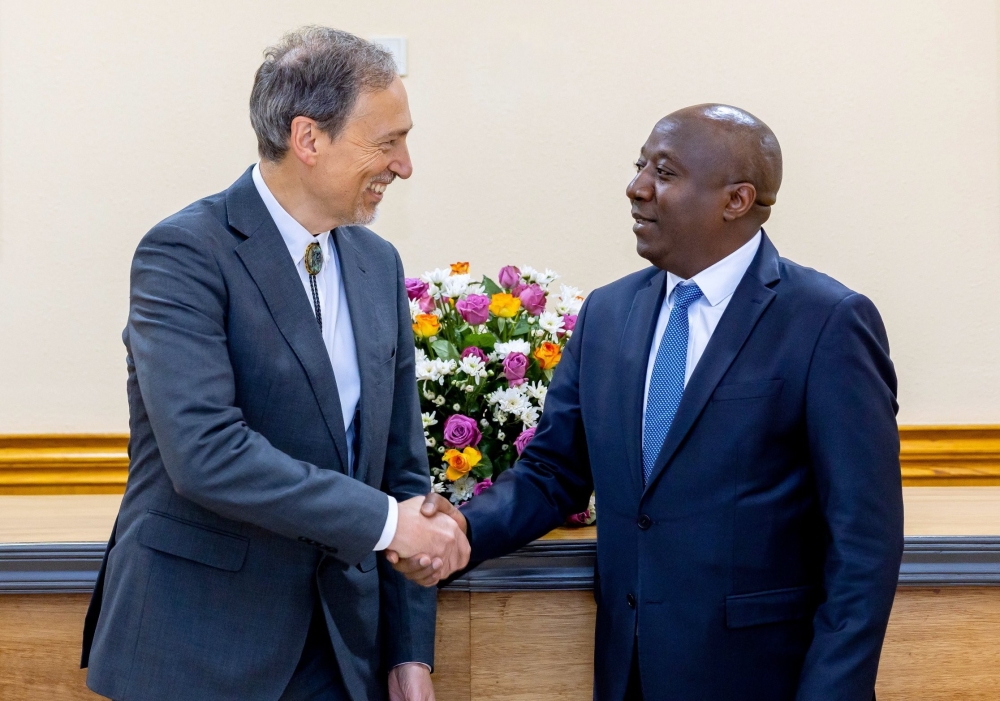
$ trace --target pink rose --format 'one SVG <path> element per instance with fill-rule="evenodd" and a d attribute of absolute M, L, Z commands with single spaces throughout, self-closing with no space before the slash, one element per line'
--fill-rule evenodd
<path fill-rule="evenodd" d="M 490 478 L 486 478 L 480 482 L 475 485 L 473 489 L 473 496 L 477 496 L 488 489 L 493 486 L 493 482 Z"/>
<path fill-rule="evenodd" d="M 481 349 L 474 346 L 470 346 L 462 351 L 461 356 L 463 359 L 469 356 L 474 356 L 480 358 L 485 365 L 489 362 L 487 354 Z"/>
<path fill-rule="evenodd" d="M 462 450 L 470 446 L 474 447 L 478 445 L 482 437 L 477 422 L 472 418 L 458 413 L 449 417 L 445 422 L 443 430 L 444 441 L 447 447 Z"/>
<path fill-rule="evenodd" d="M 529 443 L 534 436 L 536 431 L 535 426 L 522 431 L 514 442 L 515 448 L 519 457 L 521 456 Z"/>
<path fill-rule="evenodd" d="M 429 314 L 434 312 L 435 308 L 435 303 L 433 299 L 430 295 L 425 294 L 419 298 L 418 305 L 422 312 Z"/>
<path fill-rule="evenodd" d="M 424 282 L 419 278 L 405 278 L 405 286 L 408 298 L 412 300 L 420 299 L 427 291 L 429 287 L 428 283 Z"/>
<path fill-rule="evenodd" d="M 574 514 L 568 517 L 567 522 L 569 525 L 578 526 L 587 526 L 590 518 L 590 510 Z"/>
<path fill-rule="evenodd" d="M 563 331 L 570 331 L 574 330 L 577 321 L 578 315 L 567 315 L 563 317 Z"/>
<path fill-rule="evenodd" d="M 518 386 L 525 383 L 525 376 L 529 363 L 527 356 L 519 352 L 510 352 L 503 361 L 503 371 L 511 386 Z"/>
<path fill-rule="evenodd" d="M 488 296 L 479 294 L 472 294 L 464 298 L 457 301 L 455 307 L 463 319 L 470 325 L 479 325 L 485 323 L 489 317 L 490 298 Z"/>
<path fill-rule="evenodd" d="M 537 283 L 533 283 L 519 292 L 518 296 L 522 304 L 530 315 L 534 316 L 538 316 L 545 310 L 546 302 L 546 293 Z"/>
<path fill-rule="evenodd" d="M 520 270 L 514 266 L 505 266 L 499 271 L 498 281 L 501 287 L 507 290 L 510 290 L 520 283 L 521 275 Z"/>

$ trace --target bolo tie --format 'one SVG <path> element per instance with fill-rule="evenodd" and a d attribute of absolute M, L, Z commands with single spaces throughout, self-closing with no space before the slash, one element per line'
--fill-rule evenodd
<path fill-rule="evenodd" d="M 323 256 L 320 245 L 314 242 L 307 246 L 304 258 L 305 267 L 309 277 L 310 287 L 313 300 L 316 319 L 319 325 L 320 331 L 322 334 L 322 319 L 320 303 L 318 291 L 317 276 L 322 269 L 323 263 Z"/>

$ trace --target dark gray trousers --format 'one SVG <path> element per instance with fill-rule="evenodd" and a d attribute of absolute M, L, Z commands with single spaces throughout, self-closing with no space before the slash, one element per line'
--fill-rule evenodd
<path fill-rule="evenodd" d="M 299 663 L 288 685 L 282 695 L 279 701 L 350 701 L 350 697 L 343 684 L 330 639 L 321 604 L 317 596 L 314 601 L 313 616 Z"/>

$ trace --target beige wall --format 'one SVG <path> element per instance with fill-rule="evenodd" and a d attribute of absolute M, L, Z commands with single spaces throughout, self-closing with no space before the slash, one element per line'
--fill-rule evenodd
<path fill-rule="evenodd" d="M 410 274 L 459 259 L 470 260 L 479 274 L 511 262 L 558 269 L 567 281 L 589 289 L 639 268 L 624 190 L 634 157 L 656 119 L 680 105 L 720 100 L 748 108 L 773 126 L 785 153 L 785 182 L 768 230 L 785 256 L 829 273 L 875 300 L 885 319 L 900 379 L 901 423 L 1000 423 L 1000 181 L 997 6 L 994 0 L 796 2 L 792 0 L 611 2 L 279 1 L 216 0 L 59 2 L 0 0 L 0 432 L 121 431 L 127 428 L 121 329 L 126 317 L 129 259 L 139 238 L 155 222 L 202 195 L 226 188 L 255 159 L 255 144 L 245 112 L 249 87 L 263 47 L 286 30 L 305 23 L 325 23 L 360 33 L 408 36 L 415 176 L 391 187 L 375 229 L 399 247 Z"/>

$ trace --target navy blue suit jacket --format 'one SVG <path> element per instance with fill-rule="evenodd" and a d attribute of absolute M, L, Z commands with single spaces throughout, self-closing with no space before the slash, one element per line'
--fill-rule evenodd
<path fill-rule="evenodd" d="M 648 484 L 643 488 L 641 454 L 642 407 L 648 355 L 665 288 L 666 273 L 651 267 L 592 292 L 550 387 L 539 430 L 517 465 L 465 508 L 475 562 L 495 557 L 524 545 L 584 508 L 593 487 L 599 504 L 596 602 L 595 699 L 622 699 L 626 685 L 636 640 L 646 700 L 870 701 L 873 695 L 879 657 L 895 591 L 903 544 L 903 517 L 894 374 L 883 324 L 873 303 L 826 276 L 781 258 L 765 235 L 689 382 Z"/>

